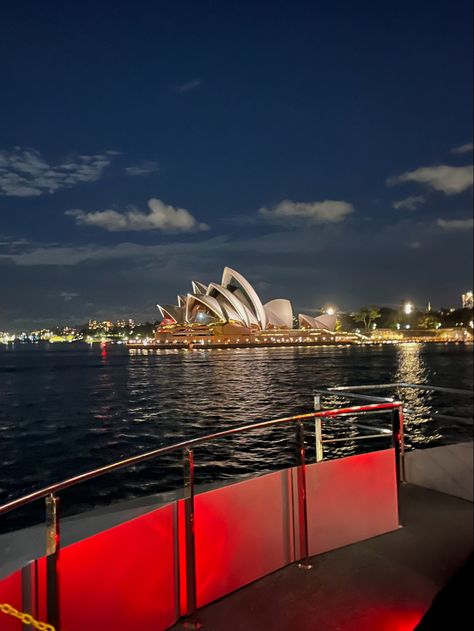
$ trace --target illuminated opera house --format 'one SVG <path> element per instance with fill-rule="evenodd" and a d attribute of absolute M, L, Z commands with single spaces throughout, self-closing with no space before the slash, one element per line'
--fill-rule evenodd
<path fill-rule="evenodd" d="M 223 272 L 221 284 L 212 282 L 207 285 L 197 281 L 192 281 L 192 293 L 177 296 L 177 305 L 157 305 L 163 318 L 156 331 L 156 343 L 167 343 L 180 341 L 208 343 L 255 343 L 269 341 L 302 342 L 305 335 L 307 342 L 314 334 L 319 338 L 326 333 L 329 341 L 334 339 L 336 324 L 336 313 L 327 313 L 317 317 L 301 314 L 295 323 L 291 302 L 286 299 L 275 299 L 263 304 L 254 288 L 238 271 L 226 267 Z"/>

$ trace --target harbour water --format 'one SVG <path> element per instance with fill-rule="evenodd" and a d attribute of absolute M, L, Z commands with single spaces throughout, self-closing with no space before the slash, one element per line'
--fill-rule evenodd
<path fill-rule="evenodd" d="M 138 453 L 241 424 L 312 411 L 312 388 L 326 386 L 401 381 L 473 389 L 472 345 L 409 344 L 394 346 L 315 347 L 195 351 L 130 351 L 122 346 L 99 347 L 77 344 L 0 346 L 0 472 L 0 503 L 69 476 Z M 279 468 L 294 463 L 293 431 L 289 428 L 236 436 L 196 450 L 196 483 L 206 483 Z M 182 474 L 180 457 L 172 456 L 93 481 L 65 493 L 65 508 L 74 504 L 76 510 L 175 488 L 181 484 Z M 471 438 L 473 425 L 433 418 L 433 411 L 459 416 L 472 416 L 471 400 L 419 391 L 407 391 L 407 403 L 412 411 L 407 420 L 408 443 L 420 448 Z M 326 457 L 346 455 L 368 446 L 351 441 L 326 445 Z M 324 436 L 354 436 L 356 431 L 353 422 L 326 422 Z"/>

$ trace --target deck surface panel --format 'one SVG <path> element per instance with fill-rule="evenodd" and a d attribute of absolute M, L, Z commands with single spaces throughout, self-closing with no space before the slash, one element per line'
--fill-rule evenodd
<path fill-rule="evenodd" d="M 282 569 L 200 610 L 196 618 L 203 623 L 205 631 L 320 631 L 411 631 L 429 607 L 434 597 L 464 563 L 473 549 L 473 503 L 417 486 L 408 484 L 402 486 L 400 494 L 400 516 L 403 527 L 397 531 L 320 555 L 312 559 L 312 570 L 303 570 L 294 565 Z M 184 628 L 181 622 L 174 626 L 173 631 Z"/>

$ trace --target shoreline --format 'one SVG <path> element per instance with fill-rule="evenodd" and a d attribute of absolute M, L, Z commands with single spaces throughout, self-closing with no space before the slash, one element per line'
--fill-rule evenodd
<path fill-rule="evenodd" d="M 335 347 L 384 346 L 389 345 L 412 344 L 470 345 L 472 345 L 474 341 L 461 341 L 455 340 L 451 341 L 431 340 L 408 340 L 380 341 L 370 341 L 358 342 L 348 341 L 344 342 L 340 341 L 334 342 L 331 341 L 295 342 L 243 343 L 180 343 L 128 343 L 124 346 L 131 350 L 207 350 L 269 348 L 310 347 L 326 347 L 330 346 Z"/>

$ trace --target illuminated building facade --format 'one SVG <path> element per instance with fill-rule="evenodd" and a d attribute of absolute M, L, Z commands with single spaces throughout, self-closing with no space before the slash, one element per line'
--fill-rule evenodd
<path fill-rule="evenodd" d="M 303 329 L 310 329 L 330 332 L 336 329 L 336 313 L 326 314 L 315 318 L 305 315 L 299 315 L 300 329 L 293 329 L 293 309 L 290 301 L 286 299 L 275 299 L 263 304 L 254 288 L 241 274 L 231 268 L 225 267 L 220 284 L 212 282 L 207 285 L 197 281 L 192 281 L 192 292 L 178 296 L 176 305 L 157 305 L 163 318 L 157 330 L 156 337 L 158 341 L 169 338 L 186 337 L 207 338 L 211 336 L 217 340 L 221 338 L 249 341 L 260 334 L 272 333 L 279 336 L 284 332 L 293 336 Z"/>

